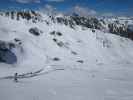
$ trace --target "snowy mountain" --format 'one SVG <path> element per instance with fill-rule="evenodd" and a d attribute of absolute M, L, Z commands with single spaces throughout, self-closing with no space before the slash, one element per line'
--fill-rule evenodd
<path fill-rule="evenodd" d="M 130 86 L 125 89 L 124 87 L 128 84 L 132 86 L 131 82 L 133 81 L 131 77 L 132 76 L 133 54 L 133 41 L 129 39 L 133 39 L 133 18 L 98 18 L 92 17 L 70 16 L 61 15 L 49 16 L 40 12 L 30 11 L 11 11 L 9 12 L 1 12 L 0 15 L 0 78 L 4 77 L 8 75 L 13 75 L 15 72 L 20 73 L 25 73 L 34 71 L 39 69 L 44 68 L 47 73 L 54 72 L 45 76 L 41 75 L 37 77 L 29 79 L 31 83 L 19 84 L 15 86 L 8 80 L 1 80 L 0 87 L 0 98 L 3 98 L 3 100 L 44 100 L 45 97 L 48 100 L 89 100 L 131 100 L 133 99 L 132 95 L 133 91 L 133 88 L 129 88 Z M 58 73 L 58 71 L 53 72 L 54 69 L 63 69 L 63 71 Z M 128 82 L 126 83 L 120 83 L 122 82 Z M 5 96 L 9 94 L 9 97 Z M 26 78 L 25 81 L 28 81 Z M 45 83 L 44 85 L 41 83 Z M 13 91 L 14 86 L 15 88 Z"/>

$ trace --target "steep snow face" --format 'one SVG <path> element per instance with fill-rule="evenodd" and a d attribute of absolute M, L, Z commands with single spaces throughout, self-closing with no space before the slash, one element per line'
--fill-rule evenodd
<path fill-rule="evenodd" d="M 0 36 L 1 40 L 8 41 L 12 41 L 16 42 L 15 39 L 18 39 L 18 41 L 21 41 L 21 47 L 16 50 L 13 50 L 15 51 L 18 58 L 17 66 L 42 66 L 48 64 L 66 64 L 71 65 L 69 64 L 75 65 L 84 64 L 82 65 L 94 64 L 125 63 L 132 63 L 133 55 L 132 50 L 133 46 L 132 42 L 128 39 L 124 38 L 97 30 L 93 30 L 88 28 L 84 28 L 80 26 L 75 26 L 75 28 L 74 29 L 70 27 L 63 24 L 57 23 L 53 23 L 50 18 L 46 15 L 42 15 L 42 22 L 39 22 L 35 23 L 30 20 L 13 20 L 7 17 L 0 16 Z"/>

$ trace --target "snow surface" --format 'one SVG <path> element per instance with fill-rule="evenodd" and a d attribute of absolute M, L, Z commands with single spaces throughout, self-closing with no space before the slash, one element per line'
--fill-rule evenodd
<path fill-rule="evenodd" d="M 133 64 L 133 43 L 131 40 L 115 35 L 109 33 L 105 33 L 98 30 L 96 32 L 92 32 L 92 29 L 88 29 L 82 30 L 82 27 L 78 26 L 74 29 L 64 25 L 50 22 L 49 17 L 45 15 L 42 20 L 46 20 L 51 23 L 48 25 L 44 22 L 33 23 L 29 21 L 20 19 L 20 21 L 12 20 L 9 18 L 0 16 L 0 40 L 7 41 L 13 41 L 15 37 L 22 41 L 22 48 L 18 48 L 13 51 L 17 55 L 18 61 L 16 64 L 10 65 L 2 63 L 0 64 L 0 100 L 133 100 Z M 20 74 L 23 73 L 33 72 L 42 68 L 44 68 L 44 74 L 34 77 L 26 79 L 20 79 L 18 83 L 16 83 L 11 79 L 1 79 L 3 77 L 10 75 L 14 75 L 16 72 Z M 44 32 L 39 36 L 35 36 L 29 33 L 29 29 L 34 27 L 39 27 L 37 28 Z M 62 36 L 54 35 L 49 34 L 54 31 L 62 33 Z M 58 46 L 56 42 L 53 41 L 54 37 L 59 42 L 63 43 L 62 47 Z M 59 61 L 55 61 L 52 59 L 56 57 L 59 58 Z M 53 70 L 58 68 L 63 70 Z M 76 51 L 76 54 L 71 53 Z"/>

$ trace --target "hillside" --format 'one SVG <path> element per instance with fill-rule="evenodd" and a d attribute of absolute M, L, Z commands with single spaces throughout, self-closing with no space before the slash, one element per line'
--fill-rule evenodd
<path fill-rule="evenodd" d="M 3 98 L 3 100 L 44 100 L 45 97 L 48 100 L 90 100 L 132 100 L 133 98 L 132 78 L 133 52 L 133 47 L 132 34 L 133 30 L 132 26 L 133 20 L 130 18 L 127 23 L 127 19 L 123 19 L 119 18 L 115 21 L 114 18 L 106 19 L 108 18 L 86 18 L 79 16 L 67 16 L 61 15 L 49 16 L 43 13 L 30 11 L 31 12 L 1 12 L 0 15 L 0 76 L 1 78 L 9 75 L 13 75 L 15 72 L 20 73 L 25 73 L 35 71 L 43 68 L 45 74 L 37 76 L 32 78 L 20 79 L 20 83 L 16 84 L 11 80 L 1 79 L 0 86 L 0 98 Z M 56 69 L 63 69 L 61 70 L 54 70 Z"/>

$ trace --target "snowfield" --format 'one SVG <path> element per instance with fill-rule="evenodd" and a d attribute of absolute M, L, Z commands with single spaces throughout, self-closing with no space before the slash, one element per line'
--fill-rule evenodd
<path fill-rule="evenodd" d="M 95 33 L 92 29 L 80 27 L 76 25 L 74 29 L 68 26 L 61 24 L 52 22 L 47 15 L 43 15 L 43 22 L 39 22 L 35 23 L 22 19 L 18 21 L 12 19 L 7 17 L 0 16 L 0 40 L 16 44 L 16 47 L 12 51 L 17 57 L 17 62 L 13 64 L 0 63 L 0 100 L 133 100 L 133 45 L 133 41 L 113 34 L 103 32 L 99 30 L 95 30 Z M 31 73 L 27 75 L 33 75 L 33 77 L 18 78 L 18 83 L 14 82 L 14 78 L 4 78 L 8 76 L 13 76 L 17 72 L 18 74 L 22 74 Z M 35 72 L 41 69 L 43 69 L 42 71 L 34 75 L 35 74 L 31 72 Z M 45 21 L 49 21 L 48 25 Z M 31 32 L 28 30 L 32 28 Z M 15 41 L 13 40 L 18 39 Z"/>

